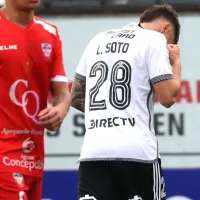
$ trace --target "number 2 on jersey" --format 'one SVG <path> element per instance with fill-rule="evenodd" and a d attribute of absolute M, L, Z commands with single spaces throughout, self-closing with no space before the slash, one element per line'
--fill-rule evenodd
<path fill-rule="evenodd" d="M 111 81 L 110 88 L 108 88 L 109 92 L 109 100 L 111 105 L 115 108 L 120 110 L 124 110 L 125 109 L 129 106 L 131 97 L 131 90 L 130 86 L 131 78 L 131 68 L 130 64 L 126 61 L 122 60 L 118 60 L 112 67 L 111 75 L 110 80 Z M 97 71 L 101 72 L 100 73 L 100 76 L 96 83 L 96 85 L 92 88 L 91 89 L 89 93 L 90 99 L 89 111 L 96 110 L 103 110 L 107 109 L 106 103 L 105 99 L 101 100 L 96 100 L 96 98 L 99 92 L 100 88 L 108 78 L 108 66 L 105 62 L 101 61 L 98 61 L 92 66 L 89 77 L 96 77 L 97 75 Z M 118 90 L 121 90 L 121 99 L 119 98 L 118 97 Z"/>

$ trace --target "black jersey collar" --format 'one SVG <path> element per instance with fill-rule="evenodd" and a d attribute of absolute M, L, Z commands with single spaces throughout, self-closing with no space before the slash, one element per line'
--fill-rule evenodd
<path fill-rule="evenodd" d="M 139 22 L 138 26 L 142 28 L 143 28 L 141 24 Z"/>

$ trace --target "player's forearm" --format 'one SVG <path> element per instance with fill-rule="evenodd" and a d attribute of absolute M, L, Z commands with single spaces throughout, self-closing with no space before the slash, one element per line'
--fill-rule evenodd
<path fill-rule="evenodd" d="M 62 107 L 66 113 L 67 113 L 70 107 L 71 101 L 71 97 L 69 92 L 67 91 L 61 91 L 61 92 L 54 96 L 53 97 L 53 104 L 54 108 L 56 106 L 62 106 Z"/>
<path fill-rule="evenodd" d="M 177 96 L 180 89 L 181 83 L 181 64 L 180 60 L 177 60 L 174 64 L 173 62 L 173 67 L 172 69 L 174 80 L 173 95 L 172 93 L 173 97 L 176 97 Z"/>
<path fill-rule="evenodd" d="M 82 112 L 86 111 L 85 110 L 85 87 L 86 85 L 84 81 L 80 80 L 75 78 L 72 89 L 71 98 L 72 98 L 71 105 L 73 107 Z"/>
<path fill-rule="evenodd" d="M 51 85 L 51 90 L 53 101 L 53 107 L 58 106 L 62 108 L 65 113 L 66 115 L 68 111 L 71 103 L 71 98 L 68 86 L 68 84 L 64 82 L 52 82 Z"/>

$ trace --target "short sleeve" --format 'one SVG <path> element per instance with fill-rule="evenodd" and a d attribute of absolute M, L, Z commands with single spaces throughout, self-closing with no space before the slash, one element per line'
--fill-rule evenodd
<path fill-rule="evenodd" d="M 150 78 L 151 83 L 154 84 L 160 81 L 166 80 L 173 79 L 172 68 L 170 64 L 168 48 L 167 47 L 167 42 L 165 36 L 161 34 L 157 33 L 153 38 L 152 36 L 149 46 L 148 51 L 147 62 L 147 66 Z"/>
<path fill-rule="evenodd" d="M 67 78 L 64 67 L 63 60 L 62 43 L 62 42 L 59 35 L 58 30 L 56 30 L 56 34 L 55 51 L 55 55 L 53 63 L 52 71 L 51 76 L 51 81 L 66 82 L 67 82 Z"/>

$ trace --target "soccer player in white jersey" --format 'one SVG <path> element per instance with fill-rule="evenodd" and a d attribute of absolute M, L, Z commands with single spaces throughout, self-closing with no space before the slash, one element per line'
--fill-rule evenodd
<path fill-rule="evenodd" d="M 150 7 L 141 15 L 139 25 L 133 22 L 123 28 L 108 30 L 100 33 L 91 40 L 85 50 L 77 68 L 72 91 L 72 106 L 85 113 L 85 120 L 86 132 L 80 158 L 78 200 L 166 200 L 165 186 L 161 168 L 161 162 L 158 150 L 158 143 L 155 135 L 152 118 L 153 117 L 154 93 L 156 94 L 160 102 L 164 107 L 169 108 L 175 103 L 175 99 L 180 88 L 181 79 L 180 74 L 181 69 L 179 48 L 177 44 L 179 38 L 180 26 L 177 14 L 170 5 L 155 5 Z"/>

